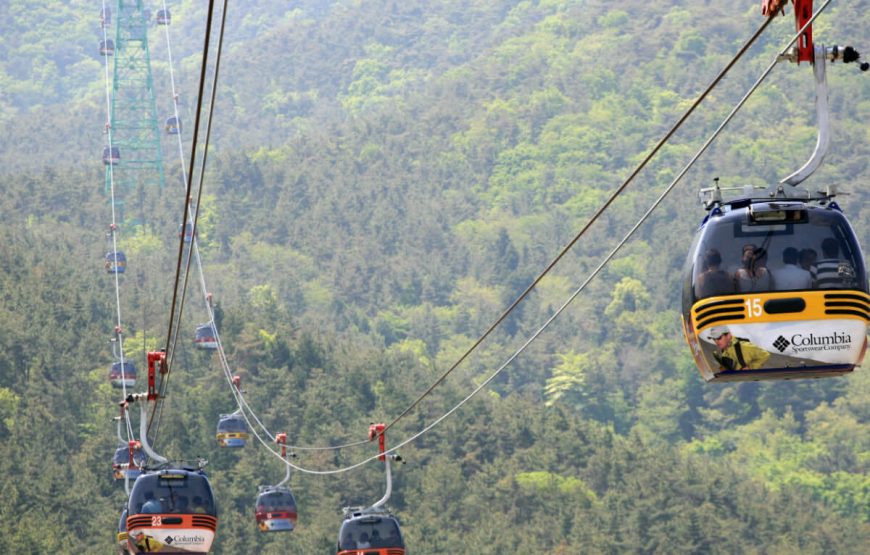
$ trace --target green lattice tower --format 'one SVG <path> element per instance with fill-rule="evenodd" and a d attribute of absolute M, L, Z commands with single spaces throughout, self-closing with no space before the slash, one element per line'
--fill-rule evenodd
<path fill-rule="evenodd" d="M 147 35 L 148 26 L 141 0 L 117 0 L 115 14 L 115 39 L 113 83 L 111 100 L 110 129 L 112 146 L 120 148 L 120 161 L 112 167 L 107 165 L 105 187 L 108 192 L 114 177 L 116 203 L 123 208 L 124 198 L 136 191 L 141 192 L 151 184 L 163 189 L 165 179 L 156 106 Z M 118 221 L 123 220 L 123 213 L 117 216 Z"/>

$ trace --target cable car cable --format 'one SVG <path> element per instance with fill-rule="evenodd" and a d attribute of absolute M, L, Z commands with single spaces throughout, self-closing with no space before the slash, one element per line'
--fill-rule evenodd
<path fill-rule="evenodd" d="M 404 417 L 412 410 L 427 396 L 481 344 L 552 269 L 608 208 L 636 176 L 657 153 L 693 112 L 764 31 L 773 19 L 768 17 L 759 28 L 703 92 L 657 144 L 647 155 L 623 183 L 596 212 L 584 227 L 560 253 L 548 265 L 539 275 L 458 360 L 439 377 L 430 387 L 384 428 L 384 432 Z M 265 432 L 272 437 L 270 433 L 264 428 Z M 232 377 L 227 375 L 229 381 Z M 240 402 L 239 407 L 243 408 Z M 243 410 L 243 415 L 247 416 Z"/>
<path fill-rule="evenodd" d="M 210 111 L 207 120 L 207 129 L 204 144 L 204 153 L 200 163 L 199 186 L 198 196 L 195 213 L 192 219 L 191 240 L 191 248 L 188 252 L 188 259 L 185 266 L 186 270 L 179 312 L 179 321 L 183 310 L 190 265 L 190 255 L 194 256 L 199 273 L 201 290 L 205 296 L 207 290 L 198 244 L 196 231 L 201 195 L 203 188 L 204 171 L 210 139 L 220 62 L 222 55 L 223 31 L 225 27 L 226 7 L 225 1 L 220 31 L 211 99 Z M 231 388 L 235 393 L 236 389 L 232 385 L 232 374 L 217 329 L 213 327 L 218 347 L 219 358 Z M 178 122 L 177 96 L 175 85 L 168 26 L 165 30 L 170 70 L 170 80 L 173 96 L 174 114 Z M 333 450 L 365 444 L 368 440 L 363 440 L 340 445 L 316 447 L 288 446 L 292 449 L 303 451 Z M 269 437 L 274 441 L 274 437 L 260 420 L 244 398 L 243 394 L 239 391 L 236 400 L 240 410 L 247 408 L 253 418 Z M 179 134 L 178 141 L 182 168 L 184 168 L 183 144 Z M 210 322 L 214 323 L 214 314 L 206 298 L 206 308 Z M 177 330 L 168 353 L 174 353 L 179 335 Z M 186 185 L 188 177 L 183 176 Z M 168 354 L 170 361 L 172 355 Z"/>
<path fill-rule="evenodd" d="M 104 62 L 104 80 L 106 87 L 106 123 L 105 128 L 110 156 L 113 151 L 113 140 L 111 123 L 112 104 L 111 81 L 109 77 L 109 55 L 107 51 L 103 54 Z M 116 200 L 114 178 L 114 163 L 109 163 L 106 168 L 109 173 L 111 217 L 111 235 L 112 251 L 115 264 L 117 264 L 117 236 L 115 232 L 117 228 Z M 116 330 L 123 330 L 122 323 L 123 322 L 121 309 L 120 282 L 119 273 L 114 271 L 114 287 L 116 311 Z M 127 398 L 126 378 L 125 374 L 126 368 L 123 346 L 123 334 L 117 331 L 118 353 L 121 365 L 122 398 Z M 125 419 L 128 441 L 135 439 L 129 414 L 125 410 Z M 108 40 L 106 25 L 100 25 L 104 42 Z M 103 13 L 105 13 L 106 5 L 105 0 L 103 0 L 102 5 Z"/>
<path fill-rule="evenodd" d="M 187 183 L 182 222 L 188 221 L 188 210 L 191 196 L 192 176 L 196 152 L 205 83 L 207 72 L 209 49 L 215 1 L 209 0 L 206 27 L 203 48 L 203 55 L 196 112 L 190 158 L 191 162 L 188 168 Z M 180 279 L 184 247 L 184 234 L 179 239 L 179 245 L 173 291 L 166 342 L 167 347 L 171 345 L 176 317 L 176 305 L 178 298 L 178 287 Z M 171 369 L 168 363 L 171 354 L 167 352 L 167 365 L 166 372 L 161 379 L 161 394 L 152 412 L 148 427 L 149 433 L 158 409 L 162 404 L 165 393 L 165 384 L 167 384 Z"/>
<path fill-rule="evenodd" d="M 461 401 L 441 416 L 415 434 L 386 450 L 385 454 L 392 453 L 417 439 L 435 427 L 469 401 L 490 383 L 530 345 L 559 316 L 602 270 L 663 201 L 712 143 L 774 68 L 780 55 L 785 53 L 803 32 L 802 28 L 789 42 L 734 107 L 728 115 L 674 179 L 623 238 L 588 276 L 585 280 L 551 316 L 497 369 Z M 333 470 L 321 471 L 303 468 L 286 461 L 284 463 L 292 468 L 303 473 L 318 475 L 327 475 L 343 473 L 357 468 L 381 457 L 378 454 L 352 465 Z M 808 26 L 827 6 L 832 0 L 827 0 L 806 24 Z M 280 454 L 272 450 L 271 446 L 264 443 L 265 447 L 276 456 L 280 458 Z"/>
<path fill-rule="evenodd" d="M 585 225 L 532 282 L 468 349 L 462 354 L 460 358 L 416 399 L 394 419 L 386 425 L 382 433 L 388 430 L 409 413 L 459 366 L 508 316 L 531 292 L 537 285 L 573 247 L 588 230 L 610 206 L 640 172 L 667 142 L 736 63 L 766 29 L 774 17 L 768 17 L 736 54 L 670 129 L 658 142 L 624 181 L 596 211 Z"/>

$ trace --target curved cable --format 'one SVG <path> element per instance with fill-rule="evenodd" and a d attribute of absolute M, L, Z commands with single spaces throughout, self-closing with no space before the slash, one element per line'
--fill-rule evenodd
<path fill-rule="evenodd" d="M 210 109 L 207 119 L 204 151 L 200 166 L 198 199 L 187 221 L 191 226 L 191 245 L 185 265 L 186 271 L 183 283 L 179 314 L 183 311 L 192 253 L 198 273 L 200 289 L 204 300 L 209 322 L 215 324 L 214 313 L 208 298 L 208 289 L 206 284 L 196 231 L 205 168 L 211 131 L 222 49 L 227 3 L 224 3 L 211 97 Z M 253 427 L 245 411 L 249 412 L 251 417 L 270 439 L 275 440 L 274 436 L 262 422 L 244 397 L 243 393 L 232 386 L 232 372 L 216 326 L 212 326 L 218 346 L 217 350 L 222 367 L 233 392 L 235 400 L 249 427 Z M 181 120 L 178 109 L 178 94 L 175 81 L 169 26 L 164 29 L 167 48 L 173 105 L 173 114 L 179 127 Z M 300 451 L 336 450 L 365 444 L 368 440 L 362 440 L 339 445 L 314 447 L 289 445 L 288 448 Z M 183 187 L 187 189 L 188 181 L 182 136 L 180 132 L 176 135 L 182 172 Z M 172 347 L 169 351 L 170 358 L 175 351 L 179 335 L 177 327 L 172 342 Z M 162 8 L 167 9 L 165 0 Z"/>
<path fill-rule="evenodd" d="M 648 153 L 624 181 L 597 210 L 583 227 L 533 281 L 463 354 L 459 359 L 393 420 L 387 424 L 382 432 L 383 434 L 408 414 L 458 367 L 507 317 L 531 292 L 538 284 L 557 264 L 609 207 L 682 125 L 713 89 L 723 78 L 770 24 L 773 18 L 769 16 L 764 22 L 700 95 L 669 130 Z"/>
<path fill-rule="evenodd" d="M 390 454 L 421 437 L 455 412 L 469 401 L 487 386 L 533 342 L 537 339 L 574 300 L 612 259 L 674 188 L 712 143 L 774 68 L 780 55 L 786 52 L 804 30 L 800 30 L 767 68 L 685 166 L 617 245 L 610 252 L 586 279 L 550 317 L 500 366 L 464 398 L 448 411 L 413 435 L 381 453 L 374 455 L 354 464 L 336 469 L 323 471 L 304 468 L 285 461 L 288 466 L 303 473 L 317 475 L 330 475 L 348 472 L 379 458 L 385 454 Z M 804 27 L 811 25 L 817 16 L 830 4 L 831 0 L 826 1 Z M 268 445 L 264 443 L 265 447 L 278 458 L 284 459 Z"/>
<path fill-rule="evenodd" d="M 186 222 L 188 218 L 188 212 L 191 196 L 192 173 L 196 156 L 196 152 L 207 69 L 209 49 L 215 1 L 209 0 L 209 3 L 203 49 L 202 63 L 197 100 L 197 106 L 190 157 L 191 162 L 188 168 L 187 183 L 182 222 Z M 176 305 L 178 298 L 178 292 L 184 248 L 184 233 L 182 232 L 179 241 L 179 245 L 167 335 L 165 344 L 169 347 L 172 343 L 173 333 L 176 320 Z M 171 370 L 172 353 L 167 352 L 167 359 L 166 372 L 161 379 L 160 390 L 160 396 L 155 404 L 148 427 L 149 431 L 155 420 L 158 410 L 162 405 Z M 156 433 L 159 429 L 160 418 L 158 415 Z"/>
<path fill-rule="evenodd" d="M 112 119 L 112 95 L 109 74 L 109 63 L 107 25 L 101 21 L 101 30 L 103 38 L 104 51 L 103 55 L 104 61 L 104 76 L 106 95 L 106 122 L 105 126 L 110 159 L 107 168 L 110 187 L 111 227 L 110 226 L 111 246 L 115 264 L 114 279 L 114 291 L 116 311 L 116 334 L 118 345 L 118 356 L 121 366 L 122 395 L 125 400 L 127 396 L 126 377 L 126 368 L 123 341 L 120 284 L 120 278 L 117 269 L 117 226 L 116 203 L 114 176 L 114 164 L 111 159 L 113 144 L 113 139 L 111 123 Z M 129 412 L 124 411 L 128 442 L 135 439 Z M 102 0 L 102 14 L 106 13 L 106 2 Z"/>
<path fill-rule="evenodd" d="M 458 367 L 507 317 L 531 292 L 537 285 L 557 264 L 607 209 L 672 136 L 764 31 L 773 19 L 768 17 L 764 22 L 679 119 L 647 155 L 622 184 L 617 188 L 580 231 L 558 254 L 532 282 L 462 355 L 459 359 L 405 409 L 384 428 L 382 434 L 408 414 Z M 274 440 L 274 436 L 265 428 L 245 401 L 241 393 L 232 388 L 234 397 L 250 427 L 250 422 L 244 408 L 248 410 L 269 437 Z M 337 449 L 343 446 L 319 448 L 308 448 L 304 450 L 318 450 Z M 347 446 L 360 445 L 366 441 L 347 444 Z M 227 373 L 226 378 L 231 385 L 231 373 Z M 223 351 L 219 348 L 222 356 Z"/>

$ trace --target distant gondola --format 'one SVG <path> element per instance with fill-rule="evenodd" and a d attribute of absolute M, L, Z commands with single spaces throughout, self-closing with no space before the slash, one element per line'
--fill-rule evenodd
<path fill-rule="evenodd" d="M 120 152 L 119 147 L 115 146 L 111 147 L 111 148 L 107 146 L 103 148 L 102 160 L 105 165 L 114 165 L 120 162 Z"/>
<path fill-rule="evenodd" d="M 101 27 L 106 27 L 111 25 L 112 19 L 112 11 L 110 7 L 106 7 L 101 9 L 100 13 L 100 17 Z"/>
<path fill-rule="evenodd" d="M 296 501 L 290 489 L 283 486 L 269 486 L 261 488 L 256 501 L 256 519 L 259 530 L 263 532 L 293 531 L 297 520 L 297 508 Z"/>
<path fill-rule="evenodd" d="M 232 414 L 222 414 L 217 425 L 216 436 L 218 443 L 221 447 L 236 448 L 244 447 L 249 439 L 249 429 L 244 417 L 239 413 Z"/>
<path fill-rule="evenodd" d="M 179 225 L 178 230 L 179 236 L 183 236 L 184 243 L 190 243 L 194 234 L 193 231 L 193 225 L 189 222 L 185 225 Z"/>
<path fill-rule="evenodd" d="M 180 117 L 172 116 L 165 120 L 165 124 L 164 126 L 165 132 L 169 135 L 178 135 L 181 130 L 181 121 Z"/>
<path fill-rule="evenodd" d="M 338 549 L 338 555 L 356 555 L 364 551 L 365 555 L 405 555 L 405 546 L 398 521 L 394 516 L 385 511 L 384 512 L 352 513 L 346 515 L 339 532 Z"/>
<path fill-rule="evenodd" d="M 113 56 L 114 52 L 114 42 L 110 38 L 105 40 L 100 40 L 99 45 L 99 54 L 102 56 Z"/>
<path fill-rule="evenodd" d="M 169 25 L 171 22 L 171 14 L 169 9 L 161 9 L 157 11 L 156 20 L 158 25 Z"/>
<path fill-rule="evenodd" d="M 218 347 L 217 335 L 214 327 L 212 323 L 208 323 L 197 326 L 194 341 L 194 346 L 199 349 L 206 350 L 216 350 Z"/>
<path fill-rule="evenodd" d="M 112 274 L 121 274 L 125 273 L 126 265 L 127 262 L 126 257 L 123 251 L 118 251 L 114 252 L 108 252 L 105 256 L 104 266 L 107 273 Z"/>
<path fill-rule="evenodd" d="M 137 371 L 135 365 L 132 361 L 126 360 L 123 364 L 119 361 L 113 363 L 110 370 L 109 377 L 112 385 L 117 388 L 121 388 L 123 387 L 130 388 L 134 387 L 136 383 Z"/>
<path fill-rule="evenodd" d="M 212 488 L 204 471 L 178 468 L 169 468 L 142 474 L 136 481 L 130 494 L 127 527 L 129 547 L 136 553 L 208 553 L 211 549 L 218 523 L 217 512 Z"/>
<path fill-rule="evenodd" d="M 133 466 L 130 465 L 129 447 L 124 446 L 116 449 L 112 461 L 113 476 L 115 480 L 124 480 L 126 476 L 131 480 L 137 479 L 141 473 L 141 467 L 145 464 L 146 460 L 145 455 L 141 449 L 133 449 Z"/>

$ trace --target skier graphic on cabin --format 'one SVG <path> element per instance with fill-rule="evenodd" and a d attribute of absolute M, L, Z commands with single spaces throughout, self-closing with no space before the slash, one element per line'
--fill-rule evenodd
<path fill-rule="evenodd" d="M 726 325 L 710 327 L 709 336 L 710 340 L 714 342 L 717 348 L 713 356 L 723 370 L 753 370 L 761 368 L 770 356 L 769 352 L 755 345 L 747 339 L 734 337 Z"/>

